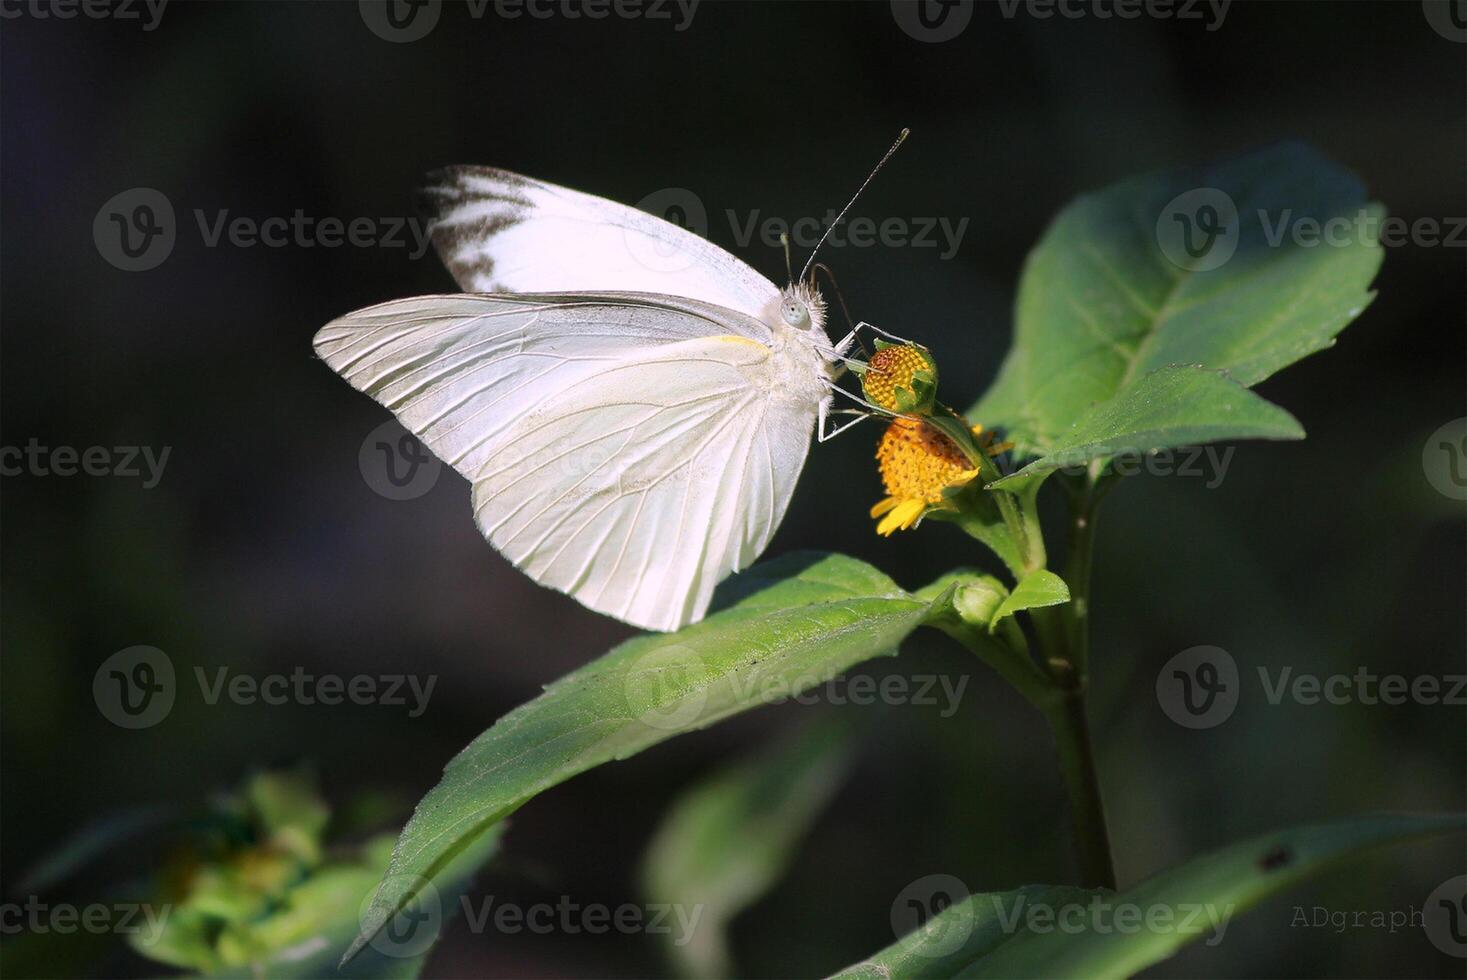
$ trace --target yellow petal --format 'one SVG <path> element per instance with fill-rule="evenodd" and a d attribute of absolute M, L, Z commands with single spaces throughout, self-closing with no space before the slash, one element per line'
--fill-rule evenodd
<path fill-rule="evenodd" d="M 875 518 L 893 509 L 900 501 L 897 497 L 888 496 L 872 507 L 870 511 L 870 517 Z"/>
<path fill-rule="evenodd" d="M 900 520 L 902 529 L 908 529 L 918 521 L 925 511 L 927 506 L 925 501 L 913 499 L 904 501 L 894 510 L 892 515 Z"/>
<path fill-rule="evenodd" d="M 889 536 L 895 531 L 901 528 L 903 524 L 900 511 L 894 509 L 892 512 L 887 514 L 878 524 L 876 530 L 877 534 L 883 536 Z"/>

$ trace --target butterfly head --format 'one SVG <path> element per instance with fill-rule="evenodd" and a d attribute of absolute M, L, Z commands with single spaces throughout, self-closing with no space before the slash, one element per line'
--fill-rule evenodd
<path fill-rule="evenodd" d="M 780 318 L 787 327 L 800 332 L 824 331 L 826 303 L 813 282 L 801 281 L 790 285 L 782 291 L 780 301 Z"/>

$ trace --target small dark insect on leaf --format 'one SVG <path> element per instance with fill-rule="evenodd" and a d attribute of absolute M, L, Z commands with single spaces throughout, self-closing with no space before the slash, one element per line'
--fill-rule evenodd
<path fill-rule="evenodd" d="M 1281 844 L 1271 849 L 1259 860 L 1258 865 L 1261 870 L 1266 871 L 1275 870 L 1289 863 L 1293 859 L 1290 851 Z"/>

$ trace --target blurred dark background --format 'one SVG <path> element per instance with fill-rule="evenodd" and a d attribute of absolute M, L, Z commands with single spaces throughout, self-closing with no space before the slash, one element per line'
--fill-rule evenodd
<path fill-rule="evenodd" d="M 914 134 L 854 213 L 968 221 L 959 249 L 834 247 L 827 253 L 856 316 L 928 342 L 940 356 L 946 400 L 969 405 L 991 379 L 1007 345 L 1017 273 L 1049 220 L 1073 196 L 1136 172 L 1211 160 L 1283 138 L 1304 138 L 1356 172 L 1396 216 L 1463 220 L 1466 48 L 1433 30 L 1419 3 L 1234 2 L 1213 31 L 1204 20 L 1043 18 L 981 2 L 960 37 L 936 44 L 904 32 L 888 3 L 709 3 L 668 20 L 474 17 L 453 1 L 424 39 L 392 44 L 373 33 L 356 3 L 170 2 L 158 23 L 20 16 L 0 21 L 3 137 L 3 445 L 172 447 L 161 479 L 17 475 L 3 478 L 3 831 L 0 860 L 8 884 L 89 818 L 138 804 L 191 804 L 263 763 L 311 759 L 333 798 L 372 788 L 416 801 L 450 756 L 506 711 L 630 633 L 518 574 L 483 542 L 470 519 L 467 484 L 449 471 L 415 500 L 384 498 L 358 472 L 358 449 L 387 414 L 312 358 L 311 334 L 335 315 L 388 298 L 453 288 L 435 255 L 401 247 L 208 246 L 195 217 L 403 218 L 422 172 L 451 162 L 498 165 L 630 203 L 669 186 L 690 189 L 708 208 L 710 237 L 777 279 L 784 259 L 756 239 L 741 248 L 725 215 L 800 218 L 840 206 L 902 125 Z M 1426 437 L 1464 409 L 1464 254 L 1461 242 L 1389 249 L 1373 304 L 1332 349 L 1285 371 L 1260 389 L 1304 422 L 1307 442 L 1240 445 L 1224 481 L 1136 476 L 1112 493 L 1101 518 L 1095 583 L 1095 727 L 1123 885 L 1200 851 L 1277 826 L 1372 810 L 1462 810 L 1467 797 L 1467 731 L 1461 706 L 1269 705 L 1254 682 L 1228 723 L 1198 732 L 1174 725 L 1156 703 L 1156 671 L 1178 651 L 1204 643 L 1228 649 L 1244 672 L 1462 674 L 1467 643 L 1463 506 L 1432 489 L 1421 464 Z M 852 777 L 775 893 L 735 923 L 736 954 L 747 975 L 807 975 L 838 968 L 891 942 L 890 902 L 915 877 L 945 871 L 979 890 L 1074 878 L 1061 788 L 1043 721 L 986 669 L 933 633 L 865 672 L 972 674 L 961 710 L 771 707 L 577 778 L 520 810 L 482 891 L 526 901 L 635 902 L 635 864 L 660 813 L 682 787 L 812 710 L 859 712 L 872 733 Z M 1463 967 L 1414 931 L 1300 929 L 1293 908 L 1408 909 L 1467 865 L 1461 838 L 1397 849 L 1320 878 L 1233 923 L 1218 947 L 1197 946 L 1154 971 L 1159 976 L 1461 976 Z M 836 549 L 873 562 L 911 588 L 984 554 L 945 524 L 879 540 L 865 511 L 879 496 L 868 427 L 815 450 L 772 551 Z M 427 976 L 641 976 L 665 969 L 656 936 L 472 936 L 456 930 L 434 956 Z M 194 667 L 238 673 L 408 673 L 439 678 L 429 707 L 205 704 Z M 93 672 L 112 653 L 141 643 L 166 650 L 180 676 L 178 703 L 162 724 L 129 732 L 103 718 L 92 696 Z M 155 269 L 122 272 L 99 253 L 92 222 L 107 200 L 136 186 L 159 189 L 176 212 L 177 244 Z M 109 972 L 148 972 L 125 952 L 106 961 Z"/>

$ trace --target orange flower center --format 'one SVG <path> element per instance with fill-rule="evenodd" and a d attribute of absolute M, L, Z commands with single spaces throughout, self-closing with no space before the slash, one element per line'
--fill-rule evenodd
<path fill-rule="evenodd" d="M 932 370 L 932 365 L 928 356 L 915 347 L 904 345 L 885 347 L 875 352 L 870 358 L 867 369 L 862 379 L 862 385 L 867 398 L 873 403 L 889 411 L 898 411 L 895 396 L 896 388 L 911 388 L 914 376 L 920 370 Z"/>
<path fill-rule="evenodd" d="M 887 493 L 892 497 L 936 504 L 942 502 L 942 490 L 949 485 L 964 481 L 973 475 L 973 466 L 960 448 L 948 437 L 920 419 L 899 417 L 891 420 L 878 445 L 876 456 Z M 873 364 L 880 355 L 896 348 L 888 348 L 871 359 Z"/>

